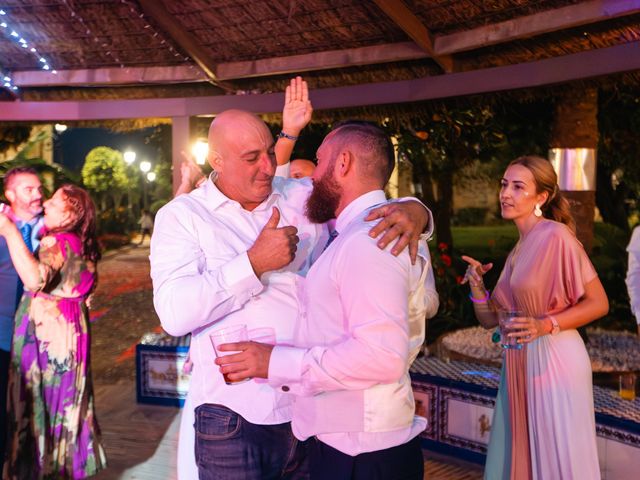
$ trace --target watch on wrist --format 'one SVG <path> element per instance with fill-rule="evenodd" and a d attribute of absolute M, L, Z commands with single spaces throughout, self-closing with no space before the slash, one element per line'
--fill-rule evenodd
<path fill-rule="evenodd" d="M 559 324 L 557 320 L 554 316 L 550 315 L 547 315 L 551 322 L 552 326 L 552 328 L 550 334 L 552 335 L 556 335 L 560 332 L 560 328 Z"/>

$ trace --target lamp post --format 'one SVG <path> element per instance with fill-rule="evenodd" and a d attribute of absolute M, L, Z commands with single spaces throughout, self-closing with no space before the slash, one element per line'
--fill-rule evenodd
<path fill-rule="evenodd" d="M 124 160 L 128 168 L 132 166 L 135 161 L 136 157 L 136 152 L 131 150 L 126 150 L 123 155 Z M 127 205 L 130 221 L 134 221 L 133 212 L 133 208 L 131 194 L 131 186 L 129 181 L 127 187 L 127 193 L 128 205 Z"/>
<path fill-rule="evenodd" d="M 143 173 L 145 177 L 143 180 L 143 198 L 144 210 L 148 210 L 149 206 L 148 203 L 147 182 L 149 181 L 148 174 L 150 173 L 151 165 L 150 161 L 141 161 L 139 167 Z"/>

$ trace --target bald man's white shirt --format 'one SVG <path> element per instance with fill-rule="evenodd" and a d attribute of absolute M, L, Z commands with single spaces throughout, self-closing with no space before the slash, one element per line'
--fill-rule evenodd
<path fill-rule="evenodd" d="M 270 327 L 275 328 L 277 343 L 290 343 L 298 311 L 297 290 L 313 259 L 319 255 L 328 236 L 326 228 L 308 221 L 303 212 L 304 204 L 311 190 L 311 182 L 286 180 L 276 176 L 273 182 L 273 191 L 265 201 L 251 212 L 243 209 L 240 204 L 225 197 L 211 181 L 189 194 L 176 198 L 159 211 L 151 244 L 151 273 L 154 290 L 154 304 L 164 329 L 171 335 L 180 336 L 192 332 L 191 351 L 193 366 L 189 395 L 193 409 L 206 402 L 224 405 L 254 424 L 277 424 L 291 421 L 291 400 L 265 383 L 252 381 L 228 387 L 213 360 L 215 355 L 208 336 L 214 329 L 245 323 L 248 329 Z M 278 207 L 281 213 L 280 226 L 296 225 L 300 240 L 294 261 L 283 269 L 265 274 L 258 280 L 248 259 L 247 252 L 272 214 L 272 207 Z"/>

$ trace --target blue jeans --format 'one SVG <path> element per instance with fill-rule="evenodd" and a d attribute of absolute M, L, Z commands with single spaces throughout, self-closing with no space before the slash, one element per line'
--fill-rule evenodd
<path fill-rule="evenodd" d="M 292 434 L 290 423 L 271 425 L 261 425 L 253 424 L 226 407 L 214 404 L 205 404 L 195 408 L 195 454 L 200 480 L 273 480 L 277 479 L 296 480 L 309 478 L 306 442 L 299 442 Z"/>

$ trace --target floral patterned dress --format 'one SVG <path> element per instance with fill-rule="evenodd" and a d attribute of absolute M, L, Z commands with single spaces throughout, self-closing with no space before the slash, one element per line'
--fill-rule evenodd
<path fill-rule="evenodd" d="M 38 255 L 41 284 L 37 291 L 25 293 L 16 313 L 8 389 L 8 432 L 7 453 L 3 475 L 3 479 L 82 479 L 95 474 L 106 466 L 105 454 L 101 445 L 99 428 L 94 413 L 94 403 L 89 363 L 90 338 L 88 328 L 88 315 L 84 300 L 94 287 L 96 278 L 95 265 L 82 259 L 80 238 L 68 232 L 42 238 Z"/>

